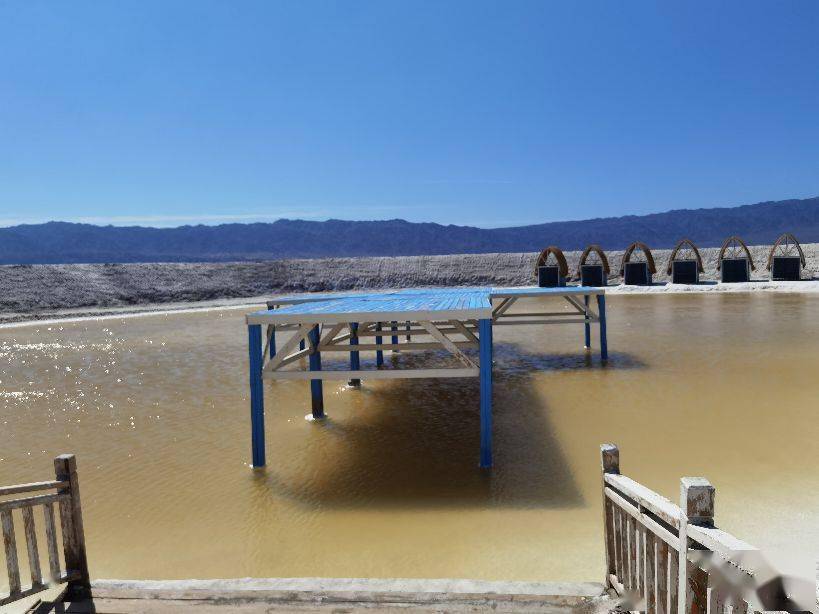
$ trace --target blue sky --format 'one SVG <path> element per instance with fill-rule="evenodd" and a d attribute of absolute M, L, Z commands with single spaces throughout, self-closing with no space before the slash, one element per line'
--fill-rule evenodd
<path fill-rule="evenodd" d="M 806 197 L 819 195 L 819 2 L 627 2 L 471 1 L 237 2 L 178 1 L 54 2 L 0 0 L 0 225 L 53 219 L 162 226 L 229 221 L 269 221 L 279 218 L 404 219 L 488 227 Z"/>

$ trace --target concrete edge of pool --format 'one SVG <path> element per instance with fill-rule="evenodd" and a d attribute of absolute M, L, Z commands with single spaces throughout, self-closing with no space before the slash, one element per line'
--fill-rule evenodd
<path fill-rule="evenodd" d="M 97 580 L 92 585 L 94 601 L 74 603 L 65 611 L 106 613 L 159 612 L 218 611 L 241 612 L 298 611 L 382 611 L 386 610 L 421 611 L 471 611 L 489 609 L 496 611 L 609 611 L 616 604 L 608 595 L 603 584 L 590 582 L 511 582 L 453 579 L 419 579 L 311 578 L 241 578 L 209 580 Z"/>

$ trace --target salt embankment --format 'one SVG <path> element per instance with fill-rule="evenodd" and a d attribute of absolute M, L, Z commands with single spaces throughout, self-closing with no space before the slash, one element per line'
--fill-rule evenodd
<path fill-rule="evenodd" d="M 516 286 L 532 284 L 535 252 L 455 255 L 306 259 L 229 263 L 78 264 L 53 265 L 0 265 L 0 322 L 71 315 L 87 315 L 109 311 L 115 312 L 260 302 L 275 293 L 436 286 L 466 286 L 483 285 Z M 791 292 L 819 292 L 819 282 L 767 282 L 766 264 L 769 246 L 754 246 L 750 248 L 757 269 L 751 276 L 759 281 L 748 284 L 681 286 L 666 285 L 665 267 L 671 250 L 654 250 L 658 270 L 653 280 L 658 284 L 649 288 L 615 287 L 610 290 L 615 293 L 739 291 L 767 290 Z M 803 277 L 812 278 L 819 267 L 819 244 L 807 244 L 803 246 L 807 261 Z M 718 248 L 703 248 L 701 252 L 705 267 L 704 280 L 715 280 Z M 617 284 L 622 250 L 606 251 L 611 265 L 610 283 Z M 576 271 L 580 252 L 566 252 L 570 270 Z"/>

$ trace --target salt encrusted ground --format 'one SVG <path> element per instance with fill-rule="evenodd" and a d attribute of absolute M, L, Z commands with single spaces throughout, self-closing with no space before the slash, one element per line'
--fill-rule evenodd
<path fill-rule="evenodd" d="M 708 281 L 695 285 L 674 284 L 663 282 L 650 286 L 627 286 L 621 285 L 610 287 L 606 292 L 612 294 L 657 294 L 680 293 L 738 293 L 771 292 L 808 294 L 819 293 L 819 280 L 805 280 L 796 282 L 770 281 L 761 280 L 745 283 L 738 283 L 724 284 L 712 281 Z"/>
<path fill-rule="evenodd" d="M 530 253 L 367 258 L 344 258 L 237 263 L 195 263 L 83 265 L 22 265 L 0 266 L 0 322 L 74 317 L 147 311 L 221 307 L 262 303 L 266 297 L 279 293 L 403 287 L 492 285 L 499 286 L 530 285 L 534 279 L 533 270 L 536 254 Z M 819 281 L 787 282 L 767 282 L 765 266 L 769 247 L 759 246 L 750 248 L 758 269 L 751 275 L 758 280 L 747 284 L 726 284 L 706 283 L 696 286 L 665 285 L 665 269 L 670 250 L 656 250 L 654 254 L 658 270 L 654 278 L 657 285 L 647 288 L 615 286 L 609 290 L 613 293 L 717 292 L 743 292 L 764 291 L 810 293 L 819 292 Z M 819 244 L 803 245 L 808 261 L 803 277 L 812 277 L 819 268 Z M 707 281 L 716 278 L 717 248 L 701 249 L 706 271 L 702 278 Z M 608 251 L 612 272 L 610 284 L 619 284 L 618 274 L 622 252 Z M 580 253 L 571 251 L 566 255 L 572 272 L 576 270 Z"/>

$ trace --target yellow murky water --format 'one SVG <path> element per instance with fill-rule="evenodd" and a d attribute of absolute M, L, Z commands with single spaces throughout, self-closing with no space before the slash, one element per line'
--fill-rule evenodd
<path fill-rule="evenodd" d="M 49 478 L 55 454 L 74 451 L 78 457 L 91 571 L 96 578 L 199 578 L 251 576 L 436 577 L 536 580 L 602 580 L 599 443 L 613 441 L 621 446 L 623 472 L 676 500 L 682 475 L 705 475 L 717 486 L 717 523 L 741 538 L 778 553 L 819 553 L 819 300 L 797 295 L 610 297 L 609 302 L 610 365 L 601 367 L 596 353 L 588 360 L 582 351 L 582 327 L 505 327 L 496 329 L 495 468 L 488 477 L 478 470 L 478 380 L 421 380 L 366 382 L 360 391 L 326 382 L 327 424 L 308 424 L 309 398 L 307 382 L 266 382 L 268 468 L 260 473 L 247 467 L 250 453 L 245 330 L 242 312 L 236 310 L 38 325 L 0 330 L 0 485 Z M 387 354 L 387 360 L 423 362 L 423 357 Z"/>

